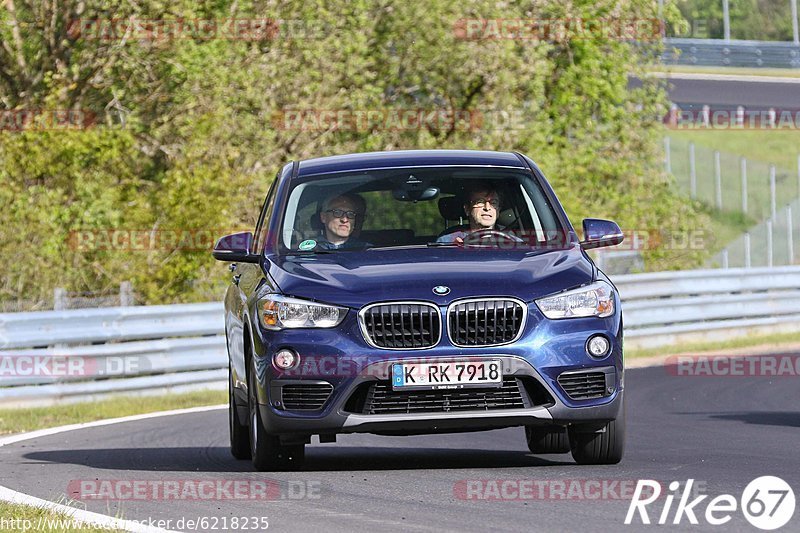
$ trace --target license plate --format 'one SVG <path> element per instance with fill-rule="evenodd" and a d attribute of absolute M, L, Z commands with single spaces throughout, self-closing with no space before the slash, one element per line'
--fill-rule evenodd
<path fill-rule="evenodd" d="M 502 371 L 501 360 L 474 360 L 472 361 L 460 361 L 435 363 L 414 363 L 394 364 L 392 371 L 392 385 L 394 390 L 431 389 L 452 389 L 485 387 L 500 387 L 502 383 Z"/>

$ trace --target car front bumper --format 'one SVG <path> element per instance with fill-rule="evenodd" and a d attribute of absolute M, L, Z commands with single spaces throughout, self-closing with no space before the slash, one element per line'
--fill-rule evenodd
<path fill-rule="evenodd" d="M 270 433 L 284 435 L 340 434 L 345 433 L 370 433 L 400 435 L 483 430 L 524 425 L 579 425 L 603 423 L 616 418 L 623 399 L 622 381 L 616 367 L 608 364 L 581 369 L 585 371 L 604 372 L 611 391 L 604 397 L 584 401 L 582 406 L 568 405 L 561 399 L 563 391 L 557 390 L 523 357 L 491 355 L 502 361 L 504 377 L 521 378 L 547 392 L 549 397 L 545 404 L 534 405 L 529 394 L 526 408 L 476 409 L 460 411 L 371 414 L 352 411 L 347 405 L 359 389 L 374 382 L 389 381 L 391 365 L 398 362 L 430 361 L 429 358 L 400 358 L 375 362 L 365 366 L 353 377 L 335 388 L 321 409 L 314 411 L 301 411 L 286 409 L 281 406 L 281 391 L 284 386 L 301 383 L 328 383 L 324 380 L 302 380 L 277 378 L 270 381 L 267 395 L 262 402 L 263 408 L 259 410 L 265 427 Z M 471 360 L 476 357 L 436 358 L 439 362 Z"/>

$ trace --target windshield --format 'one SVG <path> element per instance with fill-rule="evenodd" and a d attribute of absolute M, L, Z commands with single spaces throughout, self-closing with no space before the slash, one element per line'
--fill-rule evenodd
<path fill-rule="evenodd" d="M 317 175 L 296 180 L 289 194 L 281 231 L 280 247 L 282 252 L 349 252 L 403 246 L 443 246 L 508 247 L 525 250 L 544 246 L 564 248 L 566 235 L 555 211 L 536 180 L 527 171 L 511 169 L 448 167 L 420 167 Z"/>

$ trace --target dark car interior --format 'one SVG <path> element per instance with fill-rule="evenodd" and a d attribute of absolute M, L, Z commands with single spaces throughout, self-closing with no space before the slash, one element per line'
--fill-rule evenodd
<path fill-rule="evenodd" d="M 323 239 L 324 229 L 320 216 L 325 199 L 345 193 L 356 193 L 365 200 L 367 208 L 366 215 L 356 220 L 353 236 L 376 247 L 422 245 L 433 242 L 442 235 L 468 228 L 468 221 L 464 208 L 467 187 L 476 180 L 491 183 L 502 199 L 496 225 L 500 231 L 521 232 L 542 229 L 555 229 L 559 227 L 557 219 L 545 196 L 538 186 L 526 188 L 530 204 L 521 192 L 519 176 L 511 172 L 505 177 L 493 177 L 488 180 L 484 171 L 471 169 L 460 171 L 449 170 L 444 177 L 440 169 L 405 169 L 383 172 L 381 176 L 371 176 L 363 173 L 356 180 L 319 179 L 304 187 L 298 201 L 290 240 L 292 249 L 297 249 L 300 243 L 308 239 Z M 536 212 L 532 214 L 529 208 L 531 204 Z"/>

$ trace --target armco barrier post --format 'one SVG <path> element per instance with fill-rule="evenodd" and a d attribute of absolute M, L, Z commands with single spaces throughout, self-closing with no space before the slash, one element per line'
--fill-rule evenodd
<path fill-rule="evenodd" d="M 747 162 L 746 158 L 742 157 L 740 159 L 741 180 L 742 202 L 742 212 L 745 216 L 748 210 L 747 187 Z"/>
<path fill-rule="evenodd" d="M 133 296 L 132 283 L 129 281 L 125 281 L 120 284 L 120 306 L 125 307 L 134 305 L 134 300 Z"/>
<path fill-rule="evenodd" d="M 776 168 L 773 163 L 770 167 L 770 176 L 769 178 L 770 182 L 771 220 L 775 220 L 777 212 L 776 205 Z"/>
<path fill-rule="evenodd" d="M 722 210 L 722 200 L 721 177 L 720 152 L 715 150 L 714 155 L 714 161 L 715 183 L 715 194 L 716 206 L 718 210 Z"/>
<path fill-rule="evenodd" d="M 794 254 L 793 249 L 793 226 L 792 228 L 793 221 L 792 210 L 791 206 L 787 206 L 786 211 L 787 221 L 786 219 L 787 227 L 787 232 L 788 262 L 789 266 L 794 264 L 793 257 Z"/>
<path fill-rule="evenodd" d="M 766 222 L 767 240 L 767 266 L 772 268 L 773 264 L 773 220 L 769 218 Z"/>
<path fill-rule="evenodd" d="M 725 41 L 730 41 L 730 23 L 729 4 L 728 0 L 722 0 L 723 14 L 723 21 L 724 37 Z"/>
<path fill-rule="evenodd" d="M 690 175 L 690 195 L 692 199 L 696 199 L 697 193 L 696 181 L 695 146 L 693 142 L 689 142 L 689 153 Z"/>
<path fill-rule="evenodd" d="M 54 300 L 53 309 L 58 311 L 67 309 L 67 296 L 66 289 L 62 288 L 54 288 Z"/>
<path fill-rule="evenodd" d="M 745 264 L 745 268 L 751 268 L 751 254 L 750 239 L 750 235 L 748 231 L 744 235 L 744 246 Z"/>

